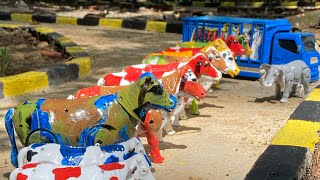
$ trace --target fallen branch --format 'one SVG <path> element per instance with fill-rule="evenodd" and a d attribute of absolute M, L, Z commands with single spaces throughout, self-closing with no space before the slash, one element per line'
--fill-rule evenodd
<path fill-rule="evenodd" d="M 63 56 L 63 54 L 59 52 L 46 50 L 41 50 L 41 54 L 42 56 L 46 56 L 54 58 L 62 58 Z"/>

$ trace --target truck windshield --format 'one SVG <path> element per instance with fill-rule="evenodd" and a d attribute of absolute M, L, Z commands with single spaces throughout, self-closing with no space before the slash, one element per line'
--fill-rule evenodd
<path fill-rule="evenodd" d="M 316 48 L 317 45 L 316 40 L 314 36 L 302 36 L 302 40 L 304 48 L 305 51 L 308 52 L 314 51 L 318 50 Z"/>

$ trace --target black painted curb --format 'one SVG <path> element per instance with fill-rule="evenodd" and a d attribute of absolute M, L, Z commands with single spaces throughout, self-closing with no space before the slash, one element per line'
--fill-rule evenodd
<path fill-rule="evenodd" d="M 302 178 L 302 172 L 308 167 L 305 161 L 306 157 L 309 153 L 307 148 L 303 147 L 288 146 L 274 145 L 270 145 L 264 152 L 257 160 L 248 174 L 246 175 L 245 180 L 260 180 L 264 179 L 265 180 L 269 179 L 286 180 L 297 180 Z"/>
<path fill-rule="evenodd" d="M 145 19 L 140 18 L 136 18 L 116 19 L 121 23 L 118 25 L 111 24 L 115 19 L 113 18 L 103 18 L 89 17 L 81 18 L 69 17 L 59 16 L 47 14 L 32 14 L 20 13 L 0 12 L 0 20 L 11 21 L 31 22 L 44 23 L 49 23 L 70 24 L 74 25 L 93 26 L 104 26 L 128 28 L 132 29 L 143 30 L 162 32 L 175 33 L 182 34 L 182 21 L 172 21 L 168 22 L 164 21 L 152 21 Z M 152 24 L 151 28 L 147 25 Z M 106 24 L 106 22 L 110 22 L 110 24 Z"/>

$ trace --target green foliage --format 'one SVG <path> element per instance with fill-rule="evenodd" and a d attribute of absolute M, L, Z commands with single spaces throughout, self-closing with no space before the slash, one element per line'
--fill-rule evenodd
<path fill-rule="evenodd" d="M 8 50 L 7 47 L 0 47 L 0 51 L 1 55 L 0 53 L 1 57 L 0 55 L 1 59 L 0 58 L 1 62 L 1 67 L 0 72 L 2 76 L 4 76 L 6 72 L 9 62 L 8 54 Z"/>

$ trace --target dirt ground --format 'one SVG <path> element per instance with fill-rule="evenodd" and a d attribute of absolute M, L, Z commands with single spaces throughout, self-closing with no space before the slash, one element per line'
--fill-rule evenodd
<path fill-rule="evenodd" d="M 53 66 L 66 60 L 61 53 L 56 52 L 54 47 L 50 45 L 46 42 L 37 40 L 37 38 L 32 36 L 30 33 L 24 30 L 20 29 L 15 30 L 11 31 L 7 31 L 1 28 L 0 29 L 0 47 L 6 47 L 8 52 L 8 66 L 6 69 L 5 74 L 0 74 L 0 76 L 5 76 L 14 75 L 34 70 L 41 68 Z M 2 64 L 1 60 L 0 64 Z"/>
<path fill-rule="evenodd" d="M 303 99 L 298 97 L 290 98 L 288 104 L 282 104 L 274 98 L 274 88 L 262 88 L 258 81 L 223 78 L 220 90 L 212 91 L 200 104 L 200 116 L 189 115 L 190 119 L 181 121 L 181 127 L 176 128 L 177 134 L 163 137 L 165 142 L 160 144 L 161 153 L 165 159 L 164 164 L 153 164 L 153 175 L 160 180 L 174 179 L 181 180 L 187 179 L 192 180 L 197 179 L 243 179 L 259 156 L 270 143 L 273 136 L 286 122 L 290 115 Z M 111 29 L 99 27 L 69 26 L 65 25 L 41 24 L 53 28 L 58 32 L 72 39 L 89 53 L 93 58 L 92 74 L 75 82 L 68 83 L 16 98 L 0 100 L 0 179 L 6 179 L 13 168 L 10 162 L 10 150 L 8 138 L 4 126 L 4 116 L 7 109 L 25 100 L 43 97 L 64 98 L 81 88 L 96 84 L 98 79 L 107 73 L 120 71 L 125 66 L 140 63 L 143 57 L 148 53 L 161 50 L 167 47 L 176 45 L 182 39 L 181 35 L 175 34 L 138 31 L 125 29 Z M 314 87 L 320 83 L 312 83 L 310 86 Z"/>

